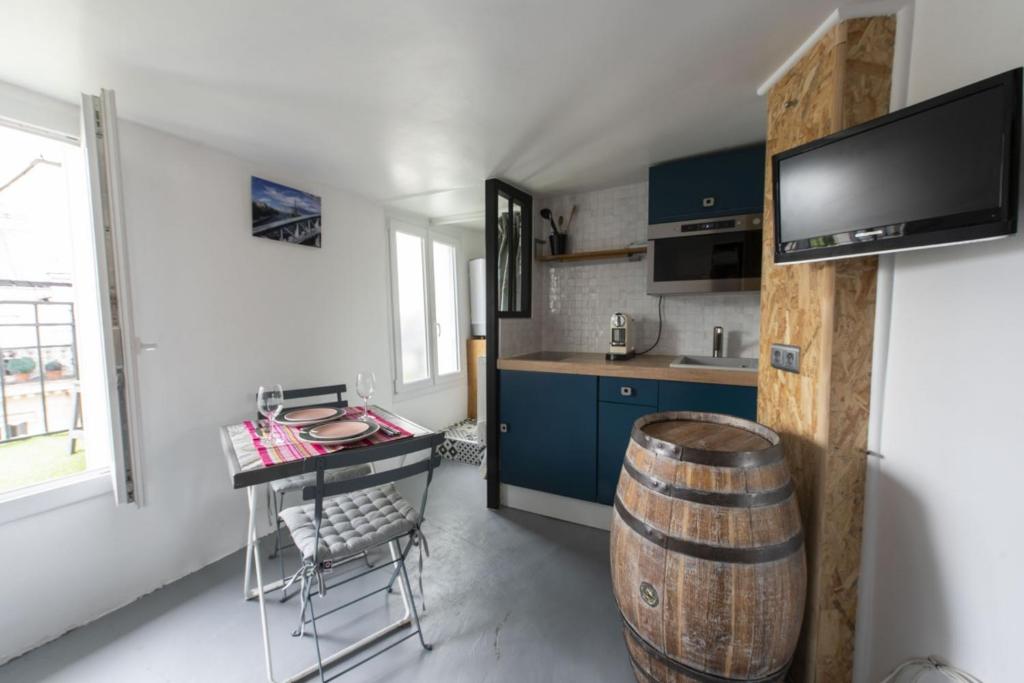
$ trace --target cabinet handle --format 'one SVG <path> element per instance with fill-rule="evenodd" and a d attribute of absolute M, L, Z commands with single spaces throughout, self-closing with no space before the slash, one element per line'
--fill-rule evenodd
<path fill-rule="evenodd" d="M 500 423 L 499 428 L 500 433 L 508 433 L 509 429 L 509 427 L 507 423 Z"/>
<path fill-rule="evenodd" d="M 633 388 L 629 386 L 620 386 L 620 395 L 624 397 L 629 397 L 633 396 Z"/>

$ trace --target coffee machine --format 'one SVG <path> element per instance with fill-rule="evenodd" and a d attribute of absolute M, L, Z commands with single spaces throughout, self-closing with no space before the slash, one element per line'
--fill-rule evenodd
<path fill-rule="evenodd" d="M 635 356 L 635 339 L 634 322 L 629 315 L 617 312 L 612 315 L 610 320 L 611 338 L 609 350 L 606 356 L 606 360 L 627 360 Z"/>

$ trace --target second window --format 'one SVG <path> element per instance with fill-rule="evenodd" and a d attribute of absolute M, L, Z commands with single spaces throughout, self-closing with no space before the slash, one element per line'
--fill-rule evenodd
<path fill-rule="evenodd" d="M 390 223 L 390 237 L 396 373 L 396 392 L 435 385 L 462 373 L 458 264 L 459 251 L 457 238 L 393 219 Z"/>

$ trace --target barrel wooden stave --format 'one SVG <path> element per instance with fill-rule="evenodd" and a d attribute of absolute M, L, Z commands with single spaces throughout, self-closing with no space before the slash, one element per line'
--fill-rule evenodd
<path fill-rule="evenodd" d="M 698 673 L 682 671 L 679 666 L 663 655 L 654 651 L 633 633 L 627 626 L 623 631 L 631 666 L 637 681 L 641 683 L 720 683 L 723 679 L 710 675 L 694 675 Z M 785 672 L 779 672 L 775 674 L 752 682 L 753 683 L 783 683 L 786 679 Z"/>
<path fill-rule="evenodd" d="M 652 654 L 644 648 L 628 628 L 624 628 L 624 635 L 631 664 L 637 681 L 643 683 L 702 683 L 670 667 L 666 659 Z"/>
<path fill-rule="evenodd" d="M 670 551 L 628 526 L 617 508 L 611 528 L 612 579 L 616 598 L 625 621 L 648 645 L 668 658 L 697 671 L 742 681 L 765 678 L 785 669 L 795 647 L 802 617 L 806 580 L 806 568 L 802 544 L 777 559 L 757 563 L 721 562 Z M 720 507 L 666 496 L 640 483 L 623 467 L 617 492 L 621 507 L 638 521 L 669 538 L 713 547 L 761 548 L 794 541 L 801 533 L 799 513 L 793 491 L 777 503 L 752 507 Z M 757 467 L 719 467 L 676 460 L 630 440 L 625 460 L 637 473 L 674 486 L 712 493 L 755 494 L 773 492 L 776 497 L 784 495 L 790 478 L 782 459 Z M 648 582 L 659 598 L 655 607 L 645 603 L 637 586 Z M 663 679 L 657 662 L 646 672 L 656 680 L 691 680 L 677 671 Z"/>

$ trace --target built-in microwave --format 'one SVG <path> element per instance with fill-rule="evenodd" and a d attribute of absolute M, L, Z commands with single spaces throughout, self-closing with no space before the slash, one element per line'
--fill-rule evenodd
<path fill-rule="evenodd" d="M 710 219 L 654 224 L 648 226 L 648 293 L 653 295 L 745 291 L 757 291 L 760 287 L 762 260 L 762 214 L 748 214 Z"/>

